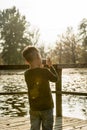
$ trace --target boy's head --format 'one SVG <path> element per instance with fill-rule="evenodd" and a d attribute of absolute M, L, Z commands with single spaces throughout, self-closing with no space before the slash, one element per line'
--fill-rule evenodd
<path fill-rule="evenodd" d="M 24 48 L 23 53 L 22 51 L 23 56 L 28 63 L 32 63 L 34 60 L 39 59 L 40 59 L 40 55 L 38 50 L 34 47 L 30 46 L 26 46 L 28 47 Z"/>

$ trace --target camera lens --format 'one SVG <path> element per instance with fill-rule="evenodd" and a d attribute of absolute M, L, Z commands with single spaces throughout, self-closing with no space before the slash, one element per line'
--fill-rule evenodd
<path fill-rule="evenodd" d="M 43 59 L 42 61 L 42 65 L 43 63 L 45 66 L 46 62 L 46 59 Z"/>

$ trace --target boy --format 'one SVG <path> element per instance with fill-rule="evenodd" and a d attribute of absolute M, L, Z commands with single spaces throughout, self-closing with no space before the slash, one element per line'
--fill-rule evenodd
<path fill-rule="evenodd" d="M 38 50 L 34 47 L 29 47 L 28 45 L 23 51 L 23 56 L 29 65 L 30 67 L 25 73 L 25 80 L 27 85 L 28 91 L 28 95 L 30 107 L 30 116 L 31 126 L 31 130 L 40 130 L 41 123 L 42 125 L 42 130 L 52 130 L 53 128 L 53 101 L 51 92 L 50 88 L 49 81 L 54 82 L 58 81 L 57 80 L 57 74 L 51 63 L 50 59 L 47 60 L 46 63 L 48 67 L 48 68 L 43 67 L 41 57 Z"/>

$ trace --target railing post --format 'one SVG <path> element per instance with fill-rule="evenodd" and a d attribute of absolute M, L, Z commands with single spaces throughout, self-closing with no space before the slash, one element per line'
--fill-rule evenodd
<path fill-rule="evenodd" d="M 62 91 L 62 69 L 60 68 L 61 69 L 57 68 L 58 78 L 58 80 L 56 84 L 56 117 L 62 117 L 62 94 L 58 94 L 57 91 Z"/>

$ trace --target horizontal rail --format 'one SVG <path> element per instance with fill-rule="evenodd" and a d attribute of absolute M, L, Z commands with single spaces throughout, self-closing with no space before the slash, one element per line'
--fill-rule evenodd
<path fill-rule="evenodd" d="M 54 64 L 54 66 L 56 66 L 58 68 L 87 68 L 87 63 L 82 63 L 84 64 Z M 0 70 L 10 70 L 13 69 L 11 70 L 17 69 L 21 69 L 19 70 L 23 69 L 26 69 L 30 67 L 27 65 L 0 65 Z"/>
<path fill-rule="evenodd" d="M 66 91 L 68 92 L 64 91 L 52 91 L 52 93 L 62 94 L 71 95 L 83 96 L 87 96 L 87 93 L 86 93 L 82 92 L 84 93 L 80 92 L 70 92 Z M 24 94 L 28 94 L 28 92 L 0 92 L 0 95 L 10 95 L 21 94 L 19 95 Z"/>
<path fill-rule="evenodd" d="M 54 66 L 57 71 L 59 79 L 59 82 L 57 82 L 55 87 L 56 89 L 57 90 L 51 92 L 54 93 L 56 96 L 56 116 L 59 117 L 57 116 L 61 117 L 62 115 L 62 96 L 63 94 L 70 95 L 85 96 L 87 96 L 87 93 L 81 92 L 75 92 L 77 91 L 74 92 L 62 91 L 62 69 L 65 68 L 69 68 L 67 69 L 72 68 L 87 68 L 87 63 L 83 63 L 85 64 L 54 64 Z M 21 70 L 22 69 L 23 70 L 29 68 L 29 66 L 27 65 L 0 65 L 0 70 L 17 70 L 17 69 Z M 23 94 L 28 94 L 28 92 L 0 92 L 0 95 L 8 95 Z"/>
<path fill-rule="evenodd" d="M 87 93 L 81 92 L 70 92 L 66 91 L 68 92 L 64 91 L 58 91 L 55 93 L 61 94 L 72 95 L 83 96 L 87 96 Z"/>
<path fill-rule="evenodd" d="M 0 95 L 15 95 L 15 94 L 19 95 L 20 93 L 20 95 L 24 94 L 28 94 L 28 92 L 0 92 Z"/>

